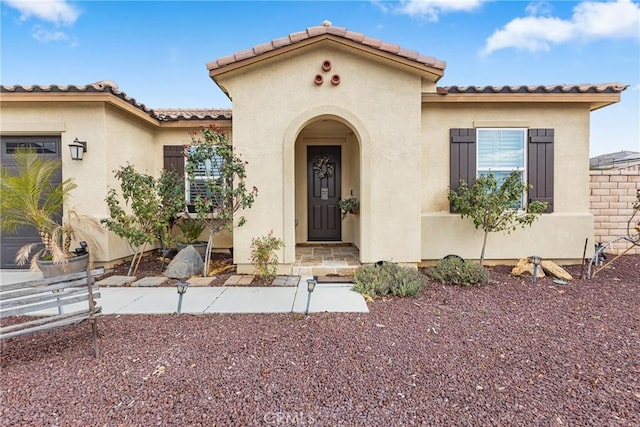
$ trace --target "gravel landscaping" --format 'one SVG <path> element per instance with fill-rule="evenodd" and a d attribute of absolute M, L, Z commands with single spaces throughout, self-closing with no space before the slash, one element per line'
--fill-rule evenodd
<path fill-rule="evenodd" d="M 510 277 L 508 267 L 491 267 L 492 284 L 482 288 L 451 287 L 430 282 L 417 299 L 378 300 L 369 304 L 370 314 L 258 315 L 164 315 L 104 316 L 99 319 L 101 358 L 93 359 L 89 324 L 82 324 L 8 340 L 1 345 L 0 424 L 10 426 L 56 425 L 61 426 L 254 426 L 285 426 L 512 425 L 559 426 L 585 425 L 640 426 L 640 256 L 624 256 L 591 280 L 577 279 L 567 285 L 555 285 L 549 277 L 533 285 L 530 279 Z M 575 278 L 579 273 L 579 266 L 568 268 Z"/>

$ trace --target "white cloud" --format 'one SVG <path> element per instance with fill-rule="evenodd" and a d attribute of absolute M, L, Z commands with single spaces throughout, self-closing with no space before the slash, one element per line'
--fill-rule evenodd
<path fill-rule="evenodd" d="M 44 42 L 59 41 L 68 40 L 69 38 L 64 32 L 56 30 L 53 31 L 45 29 L 39 26 L 35 26 L 32 35 L 37 41 Z"/>
<path fill-rule="evenodd" d="M 387 3 L 373 2 L 380 6 L 383 10 L 406 15 L 423 18 L 433 22 L 438 21 L 440 15 L 452 12 L 467 12 L 476 9 L 489 0 L 401 0 L 399 5 L 390 5 Z"/>
<path fill-rule="evenodd" d="M 585 36 L 599 38 L 616 37 L 640 37 L 640 4 L 635 4 L 628 0 L 620 0 L 614 3 L 607 3 L 585 2 L 576 6 L 574 10 L 573 20 L 577 26 Z"/>
<path fill-rule="evenodd" d="M 508 48 L 514 48 L 532 51 L 547 50 L 554 44 L 566 42 L 573 40 L 588 40 L 606 38 L 640 38 L 640 6 L 630 0 L 618 0 L 614 2 L 596 2 L 586 1 L 574 6 L 572 18 L 568 20 L 547 16 L 531 16 L 514 19 L 489 37 L 481 53 L 489 54 L 497 50 Z M 528 13 L 536 15 L 545 10 L 539 8 L 537 4 L 530 4 L 527 8 Z"/>
<path fill-rule="evenodd" d="M 71 5 L 65 0 L 3 0 L 7 5 L 16 9 L 21 13 L 20 19 L 25 21 L 32 17 L 58 25 L 71 25 L 77 20 L 80 14 L 79 10 Z"/>
<path fill-rule="evenodd" d="M 537 16 L 546 16 L 550 15 L 553 9 L 552 5 L 546 1 L 537 1 L 535 2 L 529 3 L 525 9 L 528 15 Z"/>

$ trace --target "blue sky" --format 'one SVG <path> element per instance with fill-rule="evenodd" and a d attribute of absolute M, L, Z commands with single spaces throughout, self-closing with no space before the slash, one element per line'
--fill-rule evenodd
<path fill-rule="evenodd" d="M 100 80 L 113 80 L 126 93 L 151 108 L 203 108 L 230 107 L 231 103 L 208 76 L 205 64 L 218 58 L 330 20 L 334 24 L 447 61 L 447 68 L 438 85 L 485 85 L 556 84 L 620 82 L 631 85 L 622 95 L 622 103 L 592 113 L 591 156 L 621 150 L 640 151 L 640 2 L 636 0 L 592 1 L 409 0 L 403 1 L 292 1 L 288 2 L 140 1 L 81 1 L 1 0 L 1 42 L 0 83 L 5 84 L 86 84 Z"/>

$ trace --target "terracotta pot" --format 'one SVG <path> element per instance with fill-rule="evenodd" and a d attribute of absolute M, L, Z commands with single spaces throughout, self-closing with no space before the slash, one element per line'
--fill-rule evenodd
<path fill-rule="evenodd" d="M 38 267 L 43 274 L 43 277 L 47 278 L 79 272 L 86 271 L 89 261 L 89 253 L 77 256 L 68 256 L 68 264 L 65 266 L 61 264 L 54 264 L 53 261 L 43 260 L 37 260 Z"/>
<path fill-rule="evenodd" d="M 324 60 L 322 64 L 322 70 L 326 72 L 330 71 L 332 66 L 331 63 L 332 62 L 328 60 Z"/>
<path fill-rule="evenodd" d="M 323 77 L 319 74 L 317 74 L 314 79 L 314 83 L 317 85 L 322 85 L 323 83 Z"/>

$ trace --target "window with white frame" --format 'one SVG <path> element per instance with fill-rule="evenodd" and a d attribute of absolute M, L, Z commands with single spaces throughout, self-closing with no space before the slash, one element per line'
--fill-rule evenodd
<path fill-rule="evenodd" d="M 221 197 L 217 195 L 211 194 L 209 189 L 204 183 L 208 180 L 213 179 L 217 180 L 222 178 L 221 172 L 222 168 L 222 157 L 213 152 L 212 158 L 201 164 L 195 169 L 195 176 L 193 180 L 185 179 L 185 188 L 187 204 L 192 207 L 195 204 L 197 197 L 212 199 L 214 202 L 214 207 L 222 204 L 222 200 L 217 200 Z"/>
<path fill-rule="evenodd" d="M 526 182 L 525 166 L 526 164 L 525 151 L 527 134 L 526 129 L 514 128 L 479 128 L 476 135 L 477 147 L 477 176 L 485 176 L 491 173 L 496 179 L 499 185 L 513 172 L 520 172 L 522 182 Z M 524 204 L 524 193 L 522 203 Z"/>

